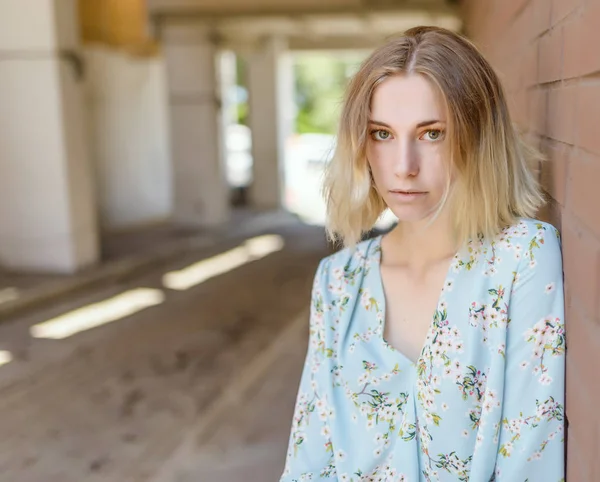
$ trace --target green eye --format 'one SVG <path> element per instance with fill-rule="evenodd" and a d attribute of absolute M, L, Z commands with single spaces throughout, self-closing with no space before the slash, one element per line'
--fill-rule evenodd
<path fill-rule="evenodd" d="M 374 140 L 378 140 L 383 141 L 389 139 L 391 135 L 388 131 L 382 130 L 376 130 L 372 131 L 372 136 Z"/>
<path fill-rule="evenodd" d="M 429 140 L 435 141 L 440 139 L 443 135 L 443 131 L 438 129 L 437 130 L 433 129 L 435 130 L 430 130 L 425 133 L 429 138 Z"/>

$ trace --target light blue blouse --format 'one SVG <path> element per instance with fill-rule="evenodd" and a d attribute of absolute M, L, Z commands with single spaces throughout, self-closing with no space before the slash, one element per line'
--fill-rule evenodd
<path fill-rule="evenodd" d="M 416 364 L 386 343 L 383 337 L 385 298 L 380 274 L 381 236 L 359 244 L 355 250 L 345 249 L 321 261 L 313 284 L 309 346 L 296 404 L 285 469 L 280 482 L 315 480 L 434 482 L 459 481 L 558 482 L 564 480 L 564 380 L 565 348 L 563 278 L 559 233 L 552 225 L 524 218 L 491 240 L 471 240 L 457 253 L 448 272 L 421 354 Z"/>

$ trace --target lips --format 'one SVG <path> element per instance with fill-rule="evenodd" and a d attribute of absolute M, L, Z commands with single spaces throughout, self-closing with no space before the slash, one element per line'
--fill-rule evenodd
<path fill-rule="evenodd" d="M 422 191 L 412 190 L 391 190 L 390 192 L 394 193 L 403 194 L 424 194 L 426 193 Z"/>

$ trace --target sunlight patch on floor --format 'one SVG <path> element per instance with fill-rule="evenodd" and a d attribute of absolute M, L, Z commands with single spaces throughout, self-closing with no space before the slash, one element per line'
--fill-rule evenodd
<path fill-rule="evenodd" d="M 166 273 L 163 278 L 163 285 L 168 288 L 174 290 L 186 290 L 216 276 L 223 274 L 250 262 L 267 256 L 282 249 L 285 243 L 282 237 L 277 235 L 264 235 L 247 240 L 241 245 L 231 250 L 207 259 L 200 261 L 180 270 Z"/>
<path fill-rule="evenodd" d="M 91 304 L 35 325 L 30 328 L 30 333 L 34 338 L 57 339 L 64 339 L 77 333 L 101 326 L 118 320 L 150 307 L 158 305 L 165 301 L 165 294 L 161 289 L 137 288 L 120 294 L 100 302 Z M 216 276 L 223 274 L 252 261 L 260 259 L 284 248 L 284 241 L 282 237 L 277 235 L 265 235 L 249 239 L 239 246 L 226 252 L 193 264 L 181 270 L 166 273 L 163 277 L 163 285 L 169 289 L 178 290 L 186 290 Z"/>
<path fill-rule="evenodd" d="M 4 350 L 0 350 L 0 366 L 5 365 L 11 362 L 13 359 L 11 352 Z"/>
<path fill-rule="evenodd" d="M 137 288 L 97 303 L 94 303 L 33 326 L 29 329 L 31 334 L 34 338 L 64 339 L 77 333 L 110 323 L 133 314 L 142 310 L 163 303 L 166 295 L 161 290 L 146 288 Z"/>
<path fill-rule="evenodd" d="M 0 289 L 0 304 L 3 303 L 15 300 L 19 297 L 19 290 L 16 288 L 10 287 L 8 288 Z"/>

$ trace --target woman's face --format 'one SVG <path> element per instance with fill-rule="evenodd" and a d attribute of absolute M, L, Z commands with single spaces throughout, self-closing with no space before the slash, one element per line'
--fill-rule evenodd
<path fill-rule="evenodd" d="M 426 78 L 416 73 L 405 76 L 392 76 L 383 81 L 375 90 L 371 103 L 371 110 L 367 148 L 367 156 L 377 190 L 389 208 L 400 221 L 414 222 L 426 219 L 436 211 L 445 192 L 449 165 L 449 149 L 446 134 L 447 123 L 445 106 L 442 96 Z"/>

